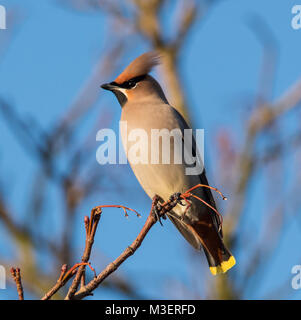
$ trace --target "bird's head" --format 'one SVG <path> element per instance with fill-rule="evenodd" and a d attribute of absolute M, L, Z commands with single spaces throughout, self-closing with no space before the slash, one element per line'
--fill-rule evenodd
<path fill-rule="evenodd" d="M 166 103 L 167 101 L 163 92 L 159 84 L 153 77 L 148 74 L 152 69 L 152 68 L 160 63 L 160 58 L 158 54 L 154 52 L 148 52 L 143 54 L 130 63 L 122 73 L 112 82 L 101 85 L 102 88 L 113 92 L 117 98 L 121 106 L 123 106 L 128 102 L 137 102 L 148 99 L 161 99 Z"/>

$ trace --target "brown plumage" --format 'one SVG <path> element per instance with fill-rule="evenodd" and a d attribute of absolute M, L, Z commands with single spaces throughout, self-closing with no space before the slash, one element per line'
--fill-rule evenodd
<path fill-rule="evenodd" d="M 139 76 L 148 74 L 154 66 L 160 64 L 160 57 L 157 52 L 152 51 L 154 52 L 148 52 L 141 55 L 128 65 L 128 66 L 115 80 L 116 83 L 120 84 L 131 79 Z"/>

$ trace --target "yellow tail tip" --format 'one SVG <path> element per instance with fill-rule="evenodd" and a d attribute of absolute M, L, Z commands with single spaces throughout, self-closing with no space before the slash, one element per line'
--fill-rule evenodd
<path fill-rule="evenodd" d="M 220 265 L 214 267 L 210 267 L 210 270 L 213 275 L 214 275 L 227 272 L 230 269 L 236 264 L 236 261 L 234 257 L 232 255 L 227 261 L 223 261 Z"/>

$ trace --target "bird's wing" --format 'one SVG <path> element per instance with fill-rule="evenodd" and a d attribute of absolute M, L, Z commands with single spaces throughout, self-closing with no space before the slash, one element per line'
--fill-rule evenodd
<path fill-rule="evenodd" d="M 184 138 L 184 129 L 191 129 L 183 117 L 176 109 L 172 107 L 173 111 L 173 112 L 179 123 L 179 127 L 181 130 Z M 214 198 L 210 189 L 208 188 L 203 188 L 203 189 L 206 199 L 203 199 L 213 207 L 216 208 L 216 204 Z M 217 230 L 219 230 L 220 236 L 223 237 L 222 229 L 221 224 L 221 220 L 217 213 L 212 210 L 212 212 L 213 222 Z M 201 174 L 199 175 L 200 183 L 205 185 L 209 185 L 206 175 L 204 167 L 203 170 Z M 194 135 L 192 138 L 192 153 L 195 157 L 198 153 L 197 147 Z M 199 157 L 200 161 L 202 160 Z M 210 208 L 207 209 L 211 210 Z"/>

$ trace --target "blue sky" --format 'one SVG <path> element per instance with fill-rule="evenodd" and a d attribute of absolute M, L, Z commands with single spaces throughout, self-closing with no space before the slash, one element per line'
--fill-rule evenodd
<path fill-rule="evenodd" d="M 196 127 L 205 128 L 206 136 L 206 160 L 210 169 L 210 159 L 216 155 L 210 145 L 214 140 L 216 130 L 219 126 L 232 128 L 237 142 L 241 141 L 243 125 L 242 119 L 244 112 L 241 108 L 241 101 L 250 98 L 256 93 L 263 49 L 248 24 L 250 17 L 257 15 L 264 19 L 276 38 L 279 51 L 273 94 L 273 101 L 300 77 L 301 31 L 292 30 L 290 22 L 292 18 L 291 9 L 297 1 L 284 1 L 260 0 L 247 1 L 229 0 L 222 1 L 212 9 L 204 21 L 194 26 L 181 57 L 180 67 L 182 82 L 185 86 L 186 94 L 192 107 L 190 111 Z M 13 36 L 4 54 L 0 58 L 0 95 L 14 104 L 19 112 L 25 116 L 33 116 L 45 128 L 51 125 L 75 99 L 78 92 L 90 75 L 95 64 L 106 44 L 107 18 L 100 13 L 81 13 L 63 8 L 57 5 L 56 1 L 16 0 L 0 0 L 0 4 L 5 5 L 8 11 L 17 9 L 16 19 L 21 20 L 15 27 Z M 186 244 L 169 222 L 162 228 L 157 224 L 143 243 L 143 247 L 121 269 L 121 273 L 132 276 L 137 282 L 146 281 L 148 288 L 145 293 L 156 298 L 157 290 L 156 282 L 165 280 L 171 277 L 180 279 L 187 285 L 191 284 L 189 273 L 189 252 Z M 0 150 L 1 174 L 4 178 L 12 177 L 17 183 L 7 187 L 11 190 L 10 200 L 18 205 L 26 200 L 23 191 L 31 177 L 36 163 L 28 156 L 5 125 L 1 122 L 2 146 Z M 96 239 L 100 249 L 108 256 L 116 257 L 133 238 L 141 227 L 143 220 L 132 217 L 126 220 L 114 210 L 103 215 L 102 223 Z M 248 290 L 246 298 L 259 298 L 289 276 L 291 268 L 301 258 L 293 253 L 291 244 L 300 242 L 300 229 L 292 223 L 285 231 L 284 239 L 279 245 L 279 252 L 273 261 L 267 276 L 261 284 L 258 296 L 248 296 Z M 116 204 L 116 200 L 146 214 L 151 203 L 136 181 L 129 167 L 126 167 L 124 173 L 129 179 L 128 192 L 121 196 L 107 194 L 93 200 Z M 112 127 L 117 125 L 120 109 L 114 97 L 100 90 L 98 95 L 105 95 L 100 104 L 114 114 Z M 128 61 L 147 49 L 146 44 L 134 48 Z M 109 292 L 99 290 L 98 298 L 120 298 Z M 116 226 L 118 238 L 112 239 L 112 223 Z M 260 200 L 262 195 L 254 193 L 254 202 Z M 301 291 L 292 293 L 294 298 L 301 298 Z M 91 202 L 83 209 L 87 211 L 96 204 Z M 76 246 L 81 246 L 83 242 L 79 240 Z M 95 140 L 95 151 L 98 146 Z M 106 245 L 111 238 L 110 246 Z M 96 88 L 101 84 L 95 83 Z"/>

